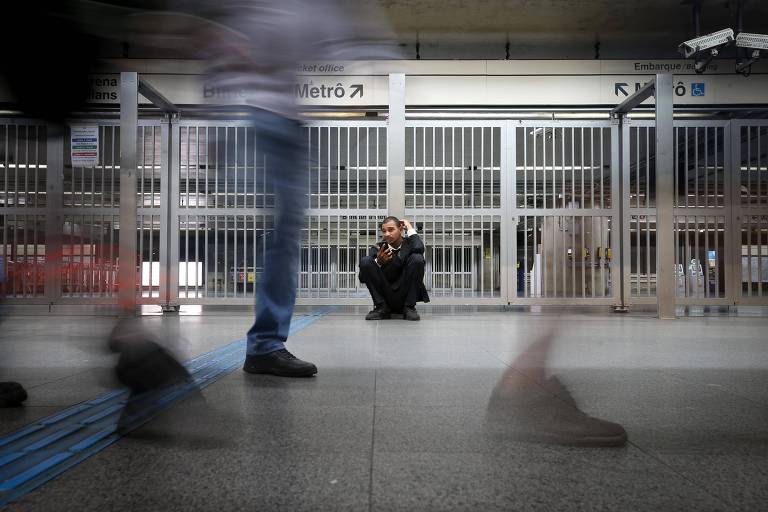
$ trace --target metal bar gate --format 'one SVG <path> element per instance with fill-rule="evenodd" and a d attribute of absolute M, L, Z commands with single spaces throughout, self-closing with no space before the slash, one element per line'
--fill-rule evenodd
<path fill-rule="evenodd" d="M 592 304 L 596 305 L 656 303 L 654 129 L 652 123 L 634 120 L 622 130 L 609 121 L 407 121 L 405 128 L 405 208 L 427 245 L 425 283 L 436 303 Z M 272 170 L 246 122 L 141 120 L 138 127 L 137 300 L 144 304 L 251 304 L 264 263 L 265 242 L 274 230 L 275 197 L 265 176 Z M 116 301 L 119 231 L 119 127 L 116 121 L 96 121 L 100 136 L 98 165 L 87 169 L 70 165 L 69 136 L 28 120 L 0 121 L 0 253 L 7 297 L 14 303 L 110 304 Z M 768 124 L 764 121 L 675 121 L 675 275 L 678 304 L 768 304 Z M 383 121 L 315 122 L 305 128 L 308 165 L 307 223 L 302 232 L 298 295 L 299 303 L 366 303 L 368 295 L 357 279 L 357 263 L 379 236 L 378 221 L 388 213 L 387 126 Z"/>

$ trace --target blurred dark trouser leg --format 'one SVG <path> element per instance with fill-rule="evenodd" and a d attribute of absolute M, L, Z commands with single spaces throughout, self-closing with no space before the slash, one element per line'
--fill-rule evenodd
<path fill-rule="evenodd" d="M 266 158 L 268 191 L 274 189 L 278 211 L 273 233 L 265 239 L 266 251 L 264 271 L 257 287 L 255 321 L 247 334 L 247 356 L 262 355 L 283 349 L 288 335 L 295 302 L 300 251 L 299 238 L 304 219 L 304 204 L 306 200 L 308 163 L 306 159 L 304 140 L 306 135 L 298 122 L 264 111 L 258 111 L 253 116 L 257 151 Z"/>

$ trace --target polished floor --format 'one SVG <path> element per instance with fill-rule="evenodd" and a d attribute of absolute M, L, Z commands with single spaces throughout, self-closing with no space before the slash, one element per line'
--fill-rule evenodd
<path fill-rule="evenodd" d="M 297 355 L 315 362 L 320 370 L 316 378 L 293 380 L 234 371 L 203 390 L 202 397 L 179 402 L 141 428 L 10 505 L 6 510 L 179 510 L 351 510 L 355 511 L 458 510 L 764 510 L 768 497 L 768 318 L 764 311 L 694 312 L 675 321 L 659 321 L 649 313 L 614 314 L 603 311 L 556 310 L 530 311 L 424 307 L 421 322 L 364 322 L 363 309 L 339 308 L 292 336 L 290 347 Z M 15 315 L 4 320 L 0 332 L 0 379 L 22 381 L 30 397 L 23 408 L 0 409 L 0 432 L 6 433 L 115 388 L 111 373 L 114 356 L 104 350 L 104 339 L 113 321 L 100 315 Z M 565 384 L 583 412 L 624 425 L 630 442 L 622 448 L 573 448 L 498 438 L 484 424 L 490 392 L 528 344 L 553 327 L 556 334 L 547 369 Z M 249 324 L 250 314 L 217 313 L 194 316 L 145 316 L 142 321 L 185 360 L 242 337 Z"/>

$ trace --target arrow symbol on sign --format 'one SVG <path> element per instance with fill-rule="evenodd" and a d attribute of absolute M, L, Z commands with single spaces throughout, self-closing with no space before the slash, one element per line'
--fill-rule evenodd
<path fill-rule="evenodd" d="M 629 95 L 626 89 L 624 88 L 628 86 L 628 83 L 615 83 L 615 96 L 619 96 L 620 91 L 625 97 Z"/>
<path fill-rule="evenodd" d="M 363 95 L 363 84 L 351 84 L 352 92 L 350 96 L 350 98 L 354 98 L 356 95 L 362 97 Z"/>

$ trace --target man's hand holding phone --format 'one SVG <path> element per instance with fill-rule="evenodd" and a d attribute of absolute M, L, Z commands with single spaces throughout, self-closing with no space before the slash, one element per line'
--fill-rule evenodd
<path fill-rule="evenodd" d="M 383 265 L 390 262 L 392 259 L 392 254 L 390 249 L 389 251 L 389 247 L 387 243 L 380 245 L 376 258 L 380 265 Z"/>

